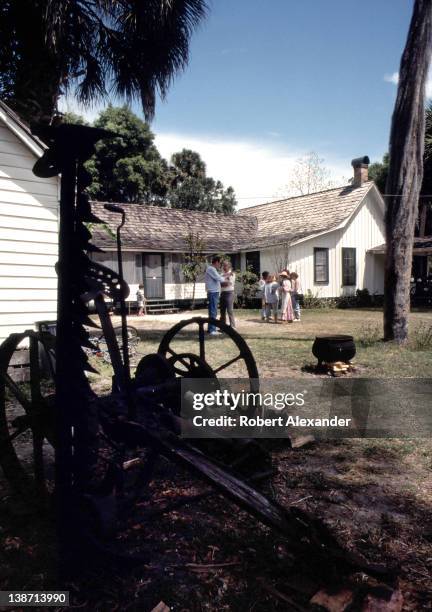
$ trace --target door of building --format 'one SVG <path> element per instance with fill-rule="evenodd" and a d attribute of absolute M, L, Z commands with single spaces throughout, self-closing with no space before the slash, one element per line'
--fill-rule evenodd
<path fill-rule="evenodd" d="M 164 299 L 165 295 L 164 290 L 164 265 L 163 254 L 151 253 L 145 253 L 143 256 L 143 275 L 146 299 Z"/>
<path fill-rule="evenodd" d="M 250 252 L 246 252 L 246 269 L 251 269 L 255 274 L 259 276 L 260 274 L 260 252 L 258 251 L 254 251 Z"/>

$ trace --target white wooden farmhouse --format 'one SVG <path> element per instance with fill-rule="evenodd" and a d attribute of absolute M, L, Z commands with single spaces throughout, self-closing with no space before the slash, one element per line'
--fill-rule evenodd
<path fill-rule="evenodd" d="M 255 206 L 227 216 L 211 213 L 155 207 L 142 204 L 122 204 L 128 214 L 123 236 L 126 279 L 131 286 L 130 300 L 134 301 L 137 285 L 143 282 L 147 298 L 156 302 L 186 305 L 192 296 L 192 285 L 184 282 L 182 266 L 187 248 L 187 237 L 191 232 L 203 238 L 207 254 L 228 253 L 235 269 L 251 268 L 258 273 L 267 270 L 275 273 L 286 267 L 299 273 L 303 289 L 321 297 L 333 297 L 352 294 L 358 289 L 366 288 L 373 294 L 382 294 L 384 263 L 384 203 L 375 184 L 367 179 L 367 157 L 354 161 L 354 181 L 347 186 Z M 13 332 L 34 329 L 39 321 L 56 320 L 56 296 L 57 280 L 55 271 L 58 249 L 58 212 L 59 186 L 57 178 L 45 179 L 36 177 L 32 171 L 35 160 L 43 154 L 44 145 L 30 133 L 29 128 L 4 103 L 0 102 L 0 341 Z M 106 211 L 101 202 L 94 202 L 93 206 L 98 217 L 104 219 L 109 229 L 95 228 L 92 240 L 106 252 L 95 255 L 98 260 L 116 268 L 114 231 L 118 222 L 118 215 Z M 202 277 L 196 287 L 196 298 L 205 300 L 205 289 Z"/>
<path fill-rule="evenodd" d="M 309 291 L 320 297 L 336 297 L 355 294 L 357 289 L 368 289 L 371 294 L 383 295 L 384 269 L 384 252 L 377 253 L 374 249 L 385 242 L 384 217 L 384 202 L 379 191 L 373 182 L 368 180 L 368 157 L 353 160 L 354 173 L 353 182 L 346 186 L 251 207 L 240 211 L 241 216 L 256 217 L 258 225 L 256 237 L 250 240 L 249 248 L 254 248 L 256 253 L 246 252 L 243 256 L 244 265 L 256 257 L 259 261 L 259 270 L 277 271 L 284 267 L 299 274 L 304 292 Z"/>
<path fill-rule="evenodd" d="M 355 294 L 356 290 L 366 288 L 373 294 L 383 294 L 384 262 L 383 250 L 376 249 L 384 244 L 384 202 L 374 183 L 368 180 L 368 157 L 353 160 L 354 174 L 353 182 L 346 186 L 246 208 L 234 215 L 222 216 L 212 213 L 169 209 L 137 204 L 124 204 L 128 219 L 124 228 L 124 245 L 126 253 L 126 279 L 131 285 L 132 300 L 138 283 L 144 283 L 147 298 L 155 300 L 167 300 L 181 303 L 190 298 L 193 288 L 184 282 L 181 267 L 187 247 L 186 236 L 190 233 L 199 234 L 205 243 L 207 253 L 229 253 L 235 268 L 243 270 L 250 266 L 257 274 L 265 270 L 276 273 L 286 267 L 299 274 L 304 292 L 309 291 L 321 298 Z M 102 203 L 94 202 L 93 206 L 98 217 L 103 218 L 112 231 L 95 230 L 93 241 L 107 252 L 98 256 L 99 260 L 115 267 L 113 233 L 119 216 L 105 211 Z M 205 298 L 205 290 L 203 282 L 197 282 L 196 297 Z"/>
<path fill-rule="evenodd" d="M 0 342 L 12 332 L 34 329 L 37 321 L 56 320 L 56 294 L 57 280 L 54 266 L 57 260 L 58 240 L 58 178 L 45 179 L 37 178 L 32 172 L 33 165 L 43 152 L 43 144 L 31 134 L 29 129 L 9 107 L 0 101 Z"/>

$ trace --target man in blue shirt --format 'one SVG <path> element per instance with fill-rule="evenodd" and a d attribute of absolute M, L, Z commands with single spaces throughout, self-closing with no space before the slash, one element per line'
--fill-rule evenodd
<path fill-rule="evenodd" d="M 220 274 L 219 271 L 221 265 L 220 256 L 214 256 L 211 261 L 211 265 L 208 265 L 205 274 L 205 282 L 208 300 L 208 312 L 210 318 L 217 319 L 219 298 L 221 289 L 221 283 L 225 283 L 225 277 Z M 212 335 L 219 335 L 220 333 L 213 324 L 208 324 L 208 332 Z"/>

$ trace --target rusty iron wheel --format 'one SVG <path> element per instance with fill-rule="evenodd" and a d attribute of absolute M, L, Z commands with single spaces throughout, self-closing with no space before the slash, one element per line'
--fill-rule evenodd
<path fill-rule="evenodd" d="M 215 374 L 212 368 L 202 359 L 198 356 L 192 353 L 180 353 L 178 354 L 172 355 L 168 358 L 168 362 L 173 366 L 176 375 L 187 378 L 215 378 Z"/>
<path fill-rule="evenodd" d="M 208 378 L 229 378 L 233 377 L 229 372 L 229 368 L 235 364 L 242 364 L 249 380 L 248 386 L 251 392 L 259 392 L 259 375 L 254 357 L 245 339 L 235 330 L 221 321 L 204 317 L 195 317 L 181 321 L 168 330 L 162 339 L 157 352 L 165 357 L 174 365 L 179 376 L 193 375 L 193 371 L 199 372 L 201 377 L 208 372 Z M 236 354 L 219 364 L 214 365 L 208 361 L 211 356 L 212 346 L 215 339 L 209 339 L 206 328 L 210 322 L 220 332 L 231 341 Z M 197 355 L 188 350 L 176 350 L 175 345 L 177 340 L 182 340 L 198 342 Z M 238 378 L 238 374 L 234 375 Z"/>

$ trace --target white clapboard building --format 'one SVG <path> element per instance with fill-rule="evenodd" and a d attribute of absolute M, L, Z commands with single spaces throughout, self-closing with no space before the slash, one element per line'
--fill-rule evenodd
<path fill-rule="evenodd" d="M 382 295 L 384 287 L 384 249 L 378 252 L 376 247 L 385 243 L 384 201 L 374 182 L 368 180 L 368 157 L 353 159 L 354 175 L 351 183 L 345 186 L 250 207 L 240 211 L 240 216 L 257 219 L 257 230 L 255 236 L 251 237 L 243 254 L 243 265 L 257 260 L 259 269 L 276 272 L 284 266 L 299 274 L 304 292 L 308 291 L 320 298 L 330 298 L 354 295 L 357 290 L 367 289 L 371 294 Z"/>
<path fill-rule="evenodd" d="M 56 320 L 56 295 L 57 279 L 54 267 L 57 260 L 58 244 L 58 219 L 59 185 L 57 178 L 37 178 L 32 171 L 33 165 L 43 152 L 43 144 L 31 134 L 29 129 L 9 107 L 0 101 L 0 342 L 11 333 L 35 328 L 38 321 Z"/>
<path fill-rule="evenodd" d="M 366 289 L 372 294 L 381 295 L 383 291 L 384 271 L 384 202 L 374 182 L 368 180 L 368 157 L 353 160 L 354 172 L 352 182 L 345 186 L 300 196 L 288 198 L 243 209 L 238 214 L 225 216 L 213 213 L 163 208 L 140 204 L 123 204 L 127 219 L 123 232 L 125 257 L 125 276 L 131 287 L 131 295 L 133 300 L 138 283 L 143 283 L 147 299 L 180 303 L 189 301 L 193 287 L 183 279 L 182 267 L 188 247 L 187 236 L 192 234 L 203 239 L 206 254 L 223 253 L 229 255 L 235 269 L 244 270 L 248 268 L 259 274 L 265 271 L 277 273 L 285 267 L 299 274 L 303 292 L 310 292 L 321 299 L 355 295 L 356 291 Z M 93 240 L 104 252 L 96 255 L 97 260 L 116 268 L 114 235 L 119 215 L 104 210 L 103 203 L 93 202 L 93 210 L 111 230 L 95 228 Z M 202 276 L 196 284 L 195 294 L 198 299 L 205 299 L 205 288 Z"/>
<path fill-rule="evenodd" d="M 123 236 L 125 278 L 131 287 L 129 300 L 134 301 L 138 284 L 144 283 L 146 298 L 160 304 L 189 305 L 194 289 L 183 277 L 183 268 L 190 234 L 198 236 L 204 241 L 206 255 L 224 253 L 230 256 L 234 268 L 240 270 L 250 268 L 259 274 L 265 270 L 275 273 L 286 267 L 299 274 L 303 290 L 324 298 L 352 295 L 359 289 L 368 289 L 371 294 L 382 294 L 384 271 L 384 202 L 374 183 L 368 180 L 368 157 L 353 160 L 354 176 L 352 182 L 346 186 L 251 207 L 231 215 L 156 207 L 145 204 L 123 204 L 127 218 Z M 57 279 L 55 269 L 58 250 L 58 225 L 59 181 L 57 177 L 46 179 L 36 177 L 32 171 L 35 161 L 43 154 L 44 146 L 8 106 L 0 101 L 0 342 L 11 333 L 36 328 L 39 321 L 56 320 Z M 93 202 L 94 212 L 105 221 L 105 227 L 94 227 L 93 242 L 105 251 L 94 256 L 98 260 L 116 269 L 115 238 L 118 215 L 105 210 L 103 203 Z M 195 288 L 195 297 L 200 301 L 206 298 L 202 275 Z"/>

